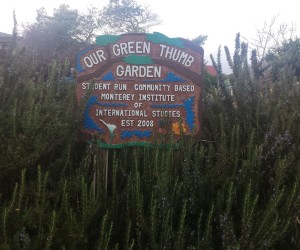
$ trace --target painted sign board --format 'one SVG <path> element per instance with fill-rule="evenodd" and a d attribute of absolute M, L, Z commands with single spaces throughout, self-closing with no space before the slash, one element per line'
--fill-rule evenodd
<path fill-rule="evenodd" d="M 171 143 L 178 140 L 182 136 L 186 135 L 199 136 L 201 132 L 201 119 L 202 107 L 201 99 L 202 89 L 203 49 L 190 41 L 180 38 L 170 38 L 160 33 L 154 32 L 153 34 L 145 33 L 132 33 L 120 35 L 104 35 L 96 38 L 96 44 L 80 52 L 77 56 L 77 98 L 79 102 L 85 99 L 86 103 L 83 114 L 83 124 L 81 129 L 83 133 L 92 135 L 96 134 L 100 141 L 100 146 L 106 148 L 121 147 L 125 145 L 149 145 L 161 143 Z"/>

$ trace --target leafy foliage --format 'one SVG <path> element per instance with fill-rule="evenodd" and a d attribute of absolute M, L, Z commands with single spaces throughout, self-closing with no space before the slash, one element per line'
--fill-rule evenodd
<path fill-rule="evenodd" d="M 53 58 L 62 63 L 64 62 L 65 58 L 69 58 L 69 60 L 73 60 L 76 51 L 80 50 L 83 42 L 89 41 L 90 37 L 85 30 L 80 30 L 85 16 L 80 15 L 77 10 L 72 10 L 68 5 L 61 5 L 56 10 L 55 8 L 52 16 L 48 15 L 44 8 L 39 9 L 37 12 L 36 22 L 27 26 L 23 32 L 22 42 L 35 58 L 37 59 L 40 66 L 40 70 L 46 71 L 49 64 Z M 81 38 L 85 35 L 86 39 Z"/>
<path fill-rule="evenodd" d="M 272 77 L 276 80 L 283 71 L 289 70 L 293 71 L 295 76 L 300 77 L 300 41 L 297 39 L 293 39 L 295 40 L 290 40 L 272 52 L 269 52 L 266 57 L 266 61 L 272 65 L 271 69 Z M 284 68 L 283 70 L 281 69 Z"/>
<path fill-rule="evenodd" d="M 102 26 L 104 33 L 109 34 L 120 34 L 132 32 L 148 32 L 150 28 L 157 25 L 161 22 L 156 14 L 152 13 L 148 7 L 140 5 L 134 0 L 110 0 L 108 5 L 103 8 L 101 15 L 100 22 Z"/>
<path fill-rule="evenodd" d="M 37 64 L 26 51 L 22 48 L 17 47 L 14 51 L 9 64 L 3 64 L 1 73 L 0 114 L 1 119 L 0 134 L 1 141 L 0 150 L 0 169 L 2 181 L 0 185 L 2 190 L 6 191 L 5 187 L 15 185 L 10 181 L 14 181 L 20 170 L 29 167 L 33 169 L 39 164 L 48 162 L 47 167 L 50 167 L 52 161 L 57 161 L 59 168 L 65 165 L 68 159 L 62 156 L 69 150 L 75 138 L 78 120 L 74 97 L 75 93 L 75 84 L 74 79 L 68 78 L 70 67 L 67 61 L 64 65 L 53 62 L 49 67 L 48 78 L 44 81 L 44 76 L 37 73 Z"/>
<path fill-rule="evenodd" d="M 217 79 L 207 75 L 204 87 L 204 105 L 203 140 L 196 142 L 187 137 L 182 137 L 180 149 L 168 148 L 123 148 L 107 152 L 98 149 L 96 140 L 89 143 L 79 141 L 77 130 L 82 110 L 77 105 L 74 90 L 75 82 L 68 77 L 69 65 L 55 62 L 49 65 L 47 78 L 37 73 L 37 64 L 25 50 L 16 48 L 7 65 L 2 65 L 0 73 L 0 163 L 0 249 L 206 249 L 297 249 L 300 245 L 299 232 L 300 186 L 299 159 L 300 141 L 299 127 L 300 117 L 300 91 L 292 71 L 282 69 L 276 81 L 252 73 L 253 66 L 248 64 L 248 45 L 241 42 L 238 34 L 233 57 L 226 47 L 226 55 L 234 73 L 229 76 L 222 75 L 221 50 L 213 61 L 218 73 Z M 106 153 L 109 160 L 108 184 L 106 182 Z"/>

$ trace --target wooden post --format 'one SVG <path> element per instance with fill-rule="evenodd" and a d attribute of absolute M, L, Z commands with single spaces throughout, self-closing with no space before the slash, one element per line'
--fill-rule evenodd
<path fill-rule="evenodd" d="M 102 184 L 105 186 L 101 186 L 104 188 L 105 196 L 107 196 L 108 188 L 108 182 L 109 176 L 108 178 L 109 172 L 109 161 L 110 163 L 109 154 L 109 149 L 104 149 L 99 147 L 97 151 L 97 159 L 95 166 L 97 168 L 99 168 L 100 172 L 101 170 L 103 175 Z M 95 171 L 94 178 L 94 184 L 96 181 L 96 172 L 98 171 Z"/>
<path fill-rule="evenodd" d="M 107 196 L 108 182 L 108 169 L 109 165 L 108 167 L 109 163 L 109 149 L 105 149 L 106 153 L 105 158 L 105 193 Z"/>

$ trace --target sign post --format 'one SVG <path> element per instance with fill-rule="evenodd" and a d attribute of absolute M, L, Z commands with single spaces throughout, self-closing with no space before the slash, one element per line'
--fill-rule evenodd
<path fill-rule="evenodd" d="M 202 104 L 201 99 L 202 91 L 203 49 L 189 41 L 181 38 L 171 38 L 156 32 L 152 34 L 142 33 L 133 33 L 113 36 L 107 35 L 97 37 L 96 44 L 80 52 L 77 57 L 77 98 L 79 102 L 83 98 L 88 99 L 84 108 L 82 132 L 91 135 L 96 133 L 99 137 L 99 146 L 103 148 L 120 148 L 126 146 L 146 146 L 173 143 L 179 140 L 181 136 L 188 135 L 199 138 L 201 134 Z"/>

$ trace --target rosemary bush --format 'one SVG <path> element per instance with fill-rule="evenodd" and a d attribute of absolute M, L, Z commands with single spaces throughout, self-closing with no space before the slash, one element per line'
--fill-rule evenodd
<path fill-rule="evenodd" d="M 180 148 L 130 148 L 114 149 L 109 152 L 110 166 L 107 187 L 105 183 L 105 155 L 97 147 L 97 143 L 85 143 L 78 141 L 77 127 L 80 122 L 81 109 L 77 106 L 74 89 L 76 83 L 66 77 L 70 65 L 53 62 L 50 66 L 48 74 L 42 76 L 37 73 L 38 66 L 24 50 L 17 49 L 0 71 L 0 138 L 0 249 L 206 249 L 296 249 L 300 247 L 299 231 L 300 223 L 299 193 L 300 189 L 299 158 L 300 88 L 291 70 L 283 68 L 276 82 L 267 77 L 257 77 L 254 73 L 255 65 L 248 65 L 248 45 L 241 43 L 237 35 L 234 56 L 230 55 L 227 47 L 225 52 L 233 73 L 229 76 L 223 75 L 220 60 L 220 49 L 216 59 L 211 57 L 218 74 L 217 79 L 206 75 L 204 87 L 204 105 L 203 140 L 196 142 L 188 138 L 183 138 Z"/>

